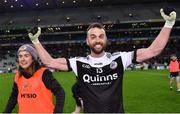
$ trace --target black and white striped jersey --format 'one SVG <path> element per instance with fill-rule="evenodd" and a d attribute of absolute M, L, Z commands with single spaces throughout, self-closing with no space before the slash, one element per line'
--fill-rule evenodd
<path fill-rule="evenodd" d="M 69 65 L 68 65 L 73 71 L 77 77 L 78 80 L 80 84 L 81 95 L 84 103 L 84 112 L 89 113 L 93 112 L 100 113 L 100 112 L 107 113 L 124 112 L 123 107 L 122 86 L 123 74 L 125 69 L 131 64 L 133 59 L 135 59 L 134 52 L 134 51 L 130 52 L 117 52 L 112 54 L 106 52 L 104 56 L 99 58 L 95 58 L 89 55 L 86 57 L 77 57 L 69 59 Z"/>

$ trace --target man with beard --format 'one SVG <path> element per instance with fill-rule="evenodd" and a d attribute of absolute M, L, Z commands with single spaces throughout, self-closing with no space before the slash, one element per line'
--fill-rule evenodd
<path fill-rule="evenodd" d="M 43 47 L 39 41 L 38 38 L 41 33 L 41 29 L 38 27 L 38 32 L 34 35 L 31 33 L 28 34 L 31 40 L 38 52 L 41 60 L 46 66 L 60 70 L 67 71 L 72 70 L 76 75 L 79 82 L 80 86 L 81 95 L 83 100 L 84 112 L 87 113 L 118 113 L 116 112 L 122 113 L 124 112 L 123 103 L 122 88 L 123 74 L 125 69 L 133 62 L 141 62 L 151 58 L 158 55 L 163 50 L 167 43 L 170 35 L 171 30 L 175 22 L 176 16 L 176 12 L 172 12 L 167 16 L 161 8 L 160 12 L 162 16 L 166 22 L 164 26 L 157 37 L 149 47 L 129 52 L 120 52 L 112 53 L 105 52 L 107 41 L 106 33 L 102 24 L 96 23 L 91 24 L 87 30 L 87 34 L 86 43 L 90 48 L 91 54 L 86 57 L 75 57 L 70 59 L 60 58 L 55 59 L 51 57 L 47 51 Z"/>

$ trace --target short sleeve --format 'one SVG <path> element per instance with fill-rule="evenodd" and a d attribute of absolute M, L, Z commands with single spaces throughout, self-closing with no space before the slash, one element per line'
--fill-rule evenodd
<path fill-rule="evenodd" d="M 120 56 L 121 56 L 124 69 L 126 69 L 131 63 L 132 65 L 132 62 L 136 59 L 135 52 L 136 51 L 133 51 L 129 52 L 120 52 Z"/>
<path fill-rule="evenodd" d="M 77 59 L 75 58 L 70 58 L 69 60 L 69 64 L 72 70 L 75 74 L 77 77 L 77 62 L 76 64 Z"/>

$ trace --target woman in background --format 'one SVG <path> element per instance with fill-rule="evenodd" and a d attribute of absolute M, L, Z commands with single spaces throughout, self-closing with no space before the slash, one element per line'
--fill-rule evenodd
<path fill-rule="evenodd" d="M 17 53 L 18 57 L 18 63 L 19 67 L 14 79 L 14 84 L 13 86 L 11 95 L 5 108 L 4 113 L 11 113 L 17 103 L 19 108 L 18 112 L 21 113 L 62 113 L 64 104 L 65 94 L 63 89 L 58 82 L 53 76 L 51 72 L 46 68 L 41 66 L 40 65 L 38 61 L 38 55 L 35 49 L 35 48 L 30 45 L 27 44 L 20 47 Z M 53 94 L 54 94 L 56 98 L 56 103 L 54 107 L 53 100 Z"/>

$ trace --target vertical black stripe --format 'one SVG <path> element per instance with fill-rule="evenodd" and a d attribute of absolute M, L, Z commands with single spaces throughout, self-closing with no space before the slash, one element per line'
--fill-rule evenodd
<path fill-rule="evenodd" d="M 70 65 L 69 59 L 66 58 L 68 69 L 68 71 L 72 71 L 72 69 Z"/>
<path fill-rule="evenodd" d="M 133 58 L 132 62 L 135 63 L 139 63 L 136 61 L 137 57 L 137 50 L 135 50 L 133 54 Z"/>

